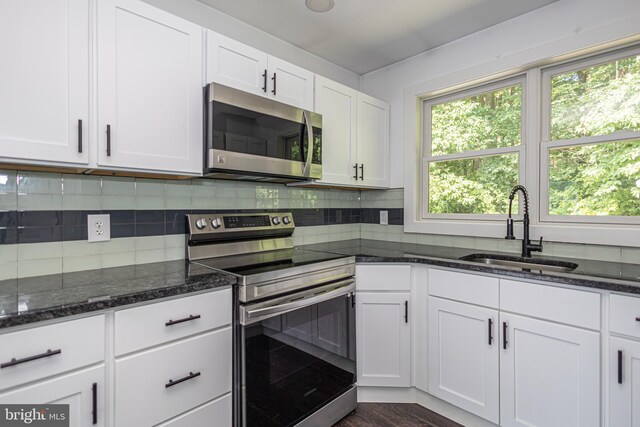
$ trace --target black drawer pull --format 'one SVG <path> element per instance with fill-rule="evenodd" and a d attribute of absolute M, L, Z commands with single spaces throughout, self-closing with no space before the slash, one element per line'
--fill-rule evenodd
<path fill-rule="evenodd" d="M 636 317 L 635 320 L 638 322 L 640 322 L 640 317 Z"/>
<path fill-rule="evenodd" d="M 95 424 L 94 425 L 98 423 L 97 400 L 97 383 L 93 383 L 92 388 L 92 424 Z"/>
<path fill-rule="evenodd" d="M 508 341 L 507 340 L 507 330 L 508 326 L 506 322 L 503 322 L 503 349 L 506 350 L 507 348 Z"/>
<path fill-rule="evenodd" d="M 197 377 L 201 375 L 200 371 L 195 373 L 191 372 L 190 371 L 189 375 L 174 381 L 170 379 L 168 383 L 165 384 L 165 388 L 168 388 Z"/>
<path fill-rule="evenodd" d="M 617 372 L 617 380 L 618 384 L 622 384 L 623 382 L 622 373 L 623 353 L 620 349 L 618 352 L 618 358 L 617 363 L 618 361 Z"/>
<path fill-rule="evenodd" d="M 492 319 L 488 319 L 488 344 L 491 345 L 492 345 L 493 339 L 493 321 Z"/>
<path fill-rule="evenodd" d="M 0 364 L 0 369 L 1 369 L 13 366 L 32 361 L 63 353 L 61 349 L 54 350 L 48 349 L 46 352 L 38 355 L 28 357 L 21 359 L 12 358 L 10 362 L 5 362 L 7 363 Z"/>
<path fill-rule="evenodd" d="M 170 320 L 164 324 L 166 327 L 181 323 L 192 321 L 201 318 L 201 315 L 190 315 L 188 317 L 176 320 Z"/>

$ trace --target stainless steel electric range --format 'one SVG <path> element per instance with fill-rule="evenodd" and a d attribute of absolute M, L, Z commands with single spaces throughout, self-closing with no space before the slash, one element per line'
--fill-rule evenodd
<path fill-rule="evenodd" d="M 234 425 L 251 427 L 282 426 L 330 426 L 356 408 L 355 296 L 355 257 L 294 248 L 293 242 L 294 222 L 291 213 L 214 214 L 188 214 L 189 235 L 187 245 L 187 255 L 194 273 L 204 268 L 224 271 L 238 276 L 238 285 L 235 290 L 234 361 Z"/>

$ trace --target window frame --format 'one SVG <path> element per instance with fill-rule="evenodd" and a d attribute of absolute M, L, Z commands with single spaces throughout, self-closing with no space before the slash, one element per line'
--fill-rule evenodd
<path fill-rule="evenodd" d="M 539 195 L 539 220 L 541 224 L 585 224 L 620 225 L 640 225 L 640 216 L 617 216 L 609 215 L 605 216 L 587 215 L 554 215 L 549 213 L 549 183 L 550 179 L 549 157 L 551 149 L 558 148 L 575 147 L 598 144 L 609 144 L 633 140 L 640 140 L 640 131 L 623 130 L 604 135 L 598 135 L 558 140 L 551 140 L 551 81 L 554 76 L 591 67 L 608 63 L 620 59 L 640 55 L 640 46 L 636 46 L 598 54 L 544 67 L 539 69 L 541 77 L 541 106 L 539 119 L 541 130 L 538 146 L 540 160 L 538 166 L 540 180 Z"/>
<path fill-rule="evenodd" d="M 520 183 L 525 182 L 527 159 L 526 155 L 527 149 L 526 137 L 527 133 L 527 73 L 521 73 L 504 78 L 500 78 L 448 92 L 444 94 L 420 99 L 422 130 L 420 181 L 420 214 L 422 220 L 485 221 L 498 222 L 507 219 L 507 214 L 475 214 L 453 213 L 429 213 L 429 164 L 442 161 L 459 160 L 464 160 L 516 153 L 518 157 L 518 179 Z M 433 106 L 494 91 L 520 84 L 522 94 L 521 107 L 521 117 L 520 144 L 512 146 L 468 151 L 442 155 L 432 155 L 432 144 L 431 131 Z M 518 197 L 518 212 L 520 212 L 522 204 Z"/>

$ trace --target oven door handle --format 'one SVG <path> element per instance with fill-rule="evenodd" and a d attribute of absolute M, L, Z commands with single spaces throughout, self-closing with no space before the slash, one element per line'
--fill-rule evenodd
<path fill-rule="evenodd" d="M 310 176 L 312 159 L 314 147 L 314 141 L 313 128 L 311 119 L 311 115 L 309 111 L 303 110 L 303 119 L 306 125 L 308 141 L 308 147 L 306 155 L 306 158 L 303 169 L 302 174 L 305 177 Z M 301 146 L 303 143 L 301 140 Z"/>
<path fill-rule="evenodd" d="M 327 291 L 318 293 L 318 288 L 311 289 L 291 296 L 291 300 L 283 303 L 274 303 L 274 305 L 253 309 L 249 306 L 240 308 L 240 325 L 247 325 L 305 307 L 317 304 L 340 296 L 349 294 L 355 291 L 355 279 L 349 279 L 332 285 L 340 287 Z"/>

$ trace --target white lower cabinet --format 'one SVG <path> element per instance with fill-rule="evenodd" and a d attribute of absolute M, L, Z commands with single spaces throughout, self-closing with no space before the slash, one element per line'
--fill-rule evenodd
<path fill-rule="evenodd" d="M 356 295 L 357 352 L 357 382 L 359 386 L 384 386 L 407 387 L 411 385 L 411 373 L 410 366 L 411 360 L 410 327 L 408 314 L 410 293 L 406 292 L 389 293 L 377 292 L 363 292 Z"/>
<path fill-rule="evenodd" d="M 609 366 L 609 427 L 640 427 L 640 342 L 622 338 L 610 337 Z"/>
<path fill-rule="evenodd" d="M 428 389 L 429 393 L 470 412 L 495 423 L 499 423 L 499 346 L 497 329 L 498 311 L 491 309 L 434 297 L 428 297 Z"/>
<path fill-rule="evenodd" d="M 0 404 L 64 404 L 69 405 L 69 427 L 96 426 L 105 426 L 105 369 L 102 365 L 97 367 L 87 369 L 40 382 L 5 393 L 0 394 Z"/>
<path fill-rule="evenodd" d="M 500 375 L 501 417 L 501 426 L 587 427 L 600 425 L 600 333 L 511 314 L 500 313 L 502 350 Z"/>

